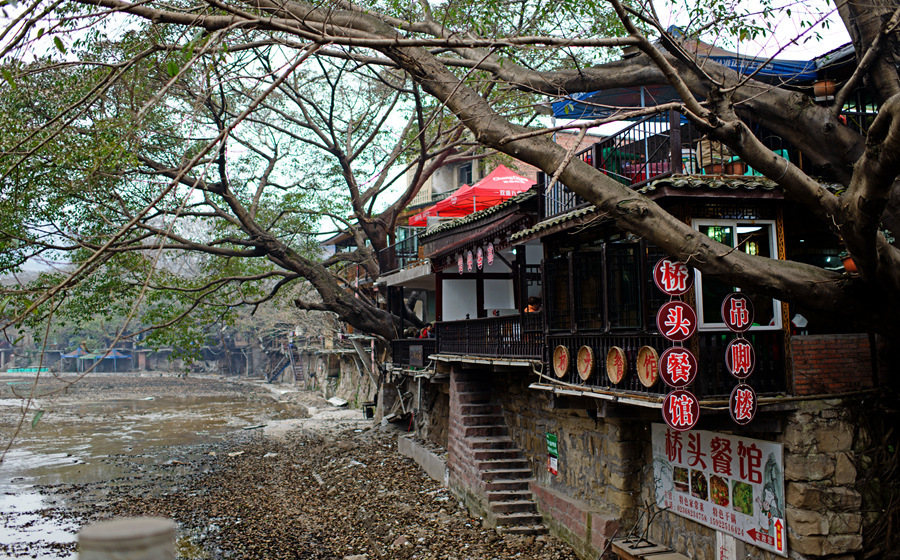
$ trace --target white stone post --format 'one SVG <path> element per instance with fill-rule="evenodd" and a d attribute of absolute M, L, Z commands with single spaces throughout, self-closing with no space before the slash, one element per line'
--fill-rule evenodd
<path fill-rule="evenodd" d="M 172 520 L 156 517 L 136 517 L 132 518 L 122 518 L 95 523 L 82 528 L 78 536 L 79 560 L 174 560 L 176 555 L 175 550 L 175 524 Z"/>

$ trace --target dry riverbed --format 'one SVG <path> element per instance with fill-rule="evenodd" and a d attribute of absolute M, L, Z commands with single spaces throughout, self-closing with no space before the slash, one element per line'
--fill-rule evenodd
<path fill-rule="evenodd" d="M 118 473 L 103 480 L 70 479 L 37 487 L 49 504 L 40 515 L 76 527 L 92 521 L 125 515 L 158 515 L 172 518 L 179 524 L 178 549 L 182 558 L 260 558 L 343 559 L 347 557 L 373 559 L 575 559 L 571 549 L 553 537 L 503 537 L 468 515 L 445 488 L 428 478 L 413 462 L 396 453 L 396 428 L 375 426 L 359 412 L 333 408 L 319 396 L 308 392 L 291 392 L 245 383 L 229 383 L 218 379 L 132 378 L 93 379 L 52 401 L 58 417 L 112 414 L 106 409 L 91 410 L 88 404 L 103 400 L 130 402 L 142 399 L 192 395 L 231 400 L 250 399 L 269 403 L 272 413 L 242 418 L 220 431 L 212 430 L 205 441 L 147 449 L 137 444 L 102 459 Z M 29 558 L 36 551 L 1 549 L 0 553 Z M 63 555 L 74 551 L 74 543 L 58 545 Z M 6 427 L 10 418 L 7 410 L 2 421 Z"/>

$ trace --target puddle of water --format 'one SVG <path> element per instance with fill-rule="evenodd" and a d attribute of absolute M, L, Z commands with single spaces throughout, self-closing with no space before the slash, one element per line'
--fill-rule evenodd
<path fill-rule="evenodd" d="M 160 464 L 191 452 L 177 447 L 221 441 L 227 433 L 274 419 L 295 417 L 299 409 L 270 401 L 257 402 L 235 398 L 156 398 L 152 400 L 123 400 L 50 407 L 35 429 L 26 423 L 13 447 L 0 465 L 0 558 L 31 557 L 48 560 L 77 557 L 66 550 L 75 540 L 79 527 L 75 522 L 63 523 L 51 519 L 46 513 L 55 508 L 83 508 L 90 503 L 72 504 L 52 491 L 61 485 L 86 485 L 123 478 L 129 475 L 123 463 L 112 459 L 126 455 L 131 463 Z M 86 500 L 103 500 L 102 490 L 85 493 Z M 4 435 L 9 424 L 0 425 L 0 435 Z M 13 406 L 1 401 L 0 406 Z"/>

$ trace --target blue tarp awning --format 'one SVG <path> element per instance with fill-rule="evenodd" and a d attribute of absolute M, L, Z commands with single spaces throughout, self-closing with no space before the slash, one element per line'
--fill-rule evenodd
<path fill-rule="evenodd" d="M 641 87 L 619 88 L 574 94 L 565 99 L 552 103 L 553 117 L 567 119 L 592 118 L 605 118 L 613 115 L 617 108 L 651 107 L 678 99 L 674 89 L 667 85 L 643 86 L 643 100 L 641 96 Z M 778 84 L 786 83 L 811 82 L 817 78 L 817 60 L 808 61 L 771 59 L 741 55 L 695 40 L 685 40 L 681 46 L 690 54 L 695 54 L 702 66 L 703 59 L 712 60 L 745 75 L 754 74 L 755 79 Z M 682 37 L 678 28 L 669 28 L 669 33 L 676 37 Z"/>

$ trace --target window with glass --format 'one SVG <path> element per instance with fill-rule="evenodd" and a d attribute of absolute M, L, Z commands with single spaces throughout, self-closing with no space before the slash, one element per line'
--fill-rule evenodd
<path fill-rule="evenodd" d="M 473 165 L 472 161 L 461 164 L 458 168 L 458 186 L 467 185 L 471 185 L 473 180 Z"/>
<path fill-rule="evenodd" d="M 778 259 L 774 222 L 762 220 L 694 220 L 694 228 L 718 242 L 749 254 Z M 695 287 L 698 295 L 697 302 L 697 312 L 699 320 L 699 328 L 708 330 L 727 329 L 721 318 L 721 305 L 727 294 L 741 290 L 714 278 L 706 278 L 697 270 Z M 770 297 L 747 292 L 754 306 L 754 321 L 752 329 L 761 330 L 782 328 L 780 302 Z"/>

